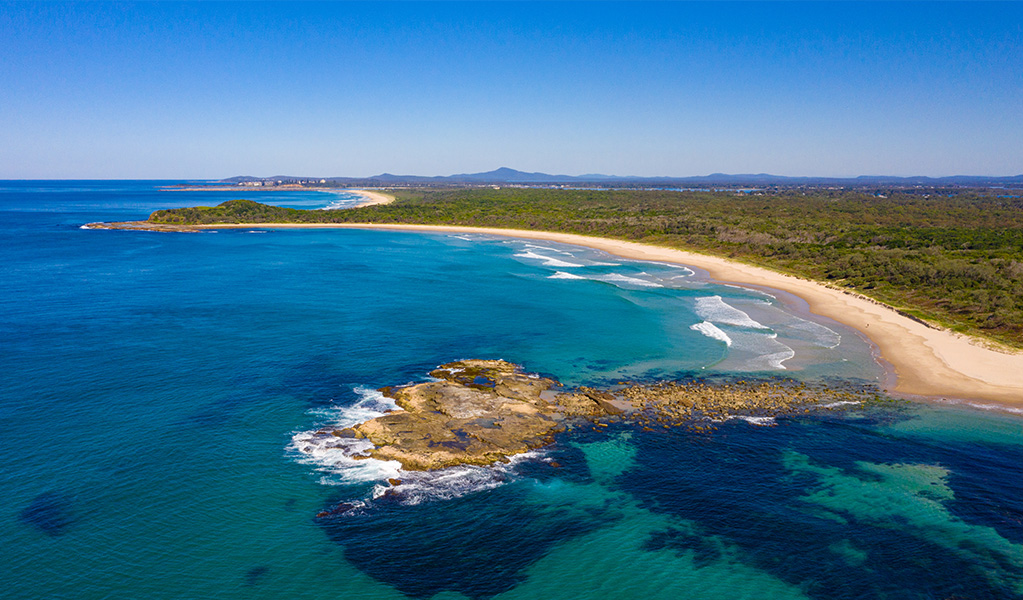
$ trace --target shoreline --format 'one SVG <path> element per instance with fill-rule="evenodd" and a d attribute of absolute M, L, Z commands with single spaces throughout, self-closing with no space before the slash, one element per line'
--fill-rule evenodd
<path fill-rule="evenodd" d="M 162 188 L 162 191 L 177 192 L 204 191 L 226 192 L 239 191 L 255 191 L 262 192 L 285 191 L 306 191 L 336 193 L 347 193 L 364 197 L 366 199 L 353 208 L 358 208 L 368 206 L 389 204 L 395 200 L 393 196 L 380 192 L 363 189 L 354 189 L 330 187 L 311 187 L 294 184 L 285 184 L 276 186 L 265 187 L 221 185 L 185 186 L 171 186 Z"/>
<path fill-rule="evenodd" d="M 593 248 L 627 259 L 668 262 L 698 268 L 707 272 L 716 282 L 773 289 L 789 293 L 807 302 L 811 313 L 832 319 L 859 332 L 876 346 L 882 366 L 889 364 L 894 376 L 894 385 L 886 386 L 887 391 L 903 396 L 926 398 L 938 401 L 991 401 L 1015 408 L 1023 407 L 1023 352 L 994 350 L 992 343 L 934 327 L 875 300 L 844 289 L 719 257 L 646 244 L 573 234 L 524 230 L 438 225 L 329 223 L 311 224 L 256 224 L 222 224 L 193 226 L 191 230 L 244 228 L 309 229 L 328 228 L 488 234 L 514 238 L 550 241 Z"/>
<path fill-rule="evenodd" d="M 385 193 L 361 189 L 353 189 L 351 190 L 345 190 L 345 193 L 349 193 L 361 196 L 366 199 L 355 207 L 357 208 L 378 205 L 384 205 L 389 204 L 395 201 L 395 197 Z"/>

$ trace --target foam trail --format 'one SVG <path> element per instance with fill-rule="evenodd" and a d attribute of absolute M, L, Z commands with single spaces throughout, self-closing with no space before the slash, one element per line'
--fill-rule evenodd
<path fill-rule="evenodd" d="M 696 314 L 706 321 L 739 327 L 765 330 L 770 329 L 756 321 L 743 311 L 729 305 L 720 296 L 716 296 L 696 298 L 695 305 Z"/>
<path fill-rule="evenodd" d="M 564 272 L 559 271 L 547 277 L 553 279 L 566 279 L 583 280 L 587 278 L 575 274 Z"/>
<path fill-rule="evenodd" d="M 564 250 L 559 250 L 554 248 L 527 243 L 525 245 L 526 248 L 531 248 L 539 250 L 545 250 L 569 256 L 574 256 L 572 253 Z"/>
<path fill-rule="evenodd" d="M 774 417 L 737 416 L 729 416 L 726 420 L 738 419 L 756 426 L 772 426 L 776 425 L 776 421 Z"/>
<path fill-rule="evenodd" d="M 350 208 L 355 206 L 364 200 L 362 196 L 345 192 L 335 192 L 340 198 L 323 207 L 316 209 L 317 210 L 333 210 L 345 208 Z"/>
<path fill-rule="evenodd" d="M 642 279 L 631 277 L 615 273 L 613 273 L 595 278 L 596 280 L 612 283 L 625 283 L 638 286 L 647 287 L 664 287 L 660 284 Z"/>
<path fill-rule="evenodd" d="M 625 284 L 642 287 L 663 287 L 661 284 L 646 280 L 627 276 L 615 273 L 604 275 L 587 277 L 565 272 L 558 271 L 554 274 L 547 277 L 551 279 L 565 279 L 588 280 L 596 281 L 613 284 L 621 288 L 618 284 Z"/>
<path fill-rule="evenodd" d="M 406 471 L 401 474 L 401 484 L 395 487 L 379 485 L 374 488 L 374 499 L 391 490 L 395 492 L 394 498 L 403 504 L 414 505 L 425 501 L 448 500 L 477 492 L 497 488 L 512 478 L 517 464 L 525 460 L 533 460 L 540 456 L 541 452 L 533 451 L 510 457 L 508 464 L 498 463 L 488 467 L 470 466 L 451 467 L 435 471 Z"/>
<path fill-rule="evenodd" d="M 829 328 L 825 326 L 815 322 L 803 319 L 799 319 L 796 323 L 789 325 L 792 329 L 808 332 L 813 336 L 812 342 L 816 345 L 826 348 L 835 348 L 841 343 L 841 335 Z"/>
<path fill-rule="evenodd" d="M 972 408 L 985 411 L 1002 412 L 1023 415 L 1023 408 L 1019 408 L 1002 405 L 981 403 L 952 399 L 941 399 L 937 401 L 947 404 L 966 406 Z"/>
<path fill-rule="evenodd" d="M 859 401 L 837 401 L 828 404 L 820 405 L 820 408 L 830 409 L 831 408 L 836 408 L 841 406 L 852 405 L 858 405 L 862 403 Z"/>
<path fill-rule="evenodd" d="M 532 259 L 543 261 L 544 266 L 568 268 L 574 268 L 583 267 L 584 265 L 565 261 L 532 252 L 531 250 L 527 250 L 524 252 L 513 255 L 516 257 Z"/>
<path fill-rule="evenodd" d="M 755 369 L 764 369 L 787 370 L 783 363 L 795 356 L 795 352 L 789 347 L 780 344 L 787 349 L 774 353 L 766 354 L 759 356 L 748 364 Z"/>
<path fill-rule="evenodd" d="M 732 344 L 732 340 L 727 334 L 712 323 L 704 320 L 703 322 L 695 324 L 690 327 L 691 330 L 697 331 L 708 337 L 724 342 L 729 348 Z"/>
<path fill-rule="evenodd" d="M 646 264 L 650 264 L 662 266 L 667 267 L 674 269 L 679 269 L 685 271 L 685 275 L 679 276 L 677 277 L 686 277 L 690 276 L 695 275 L 695 271 L 690 268 L 683 265 L 671 263 L 652 261 L 647 261 L 636 261 Z"/>

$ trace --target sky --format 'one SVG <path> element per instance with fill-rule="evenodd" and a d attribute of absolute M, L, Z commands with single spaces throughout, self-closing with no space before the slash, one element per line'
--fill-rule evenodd
<path fill-rule="evenodd" d="M 686 176 L 716 173 L 768 173 L 793 176 L 922 175 L 1015 175 L 1023 173 L 1023 2 L 967 3 L 693 3 L 299 3 L 114 3 L 0 2 L 0 179 L 217 179 L 236 175 L 367 176 L 382 173 L 441 175 L 487 171 L 502 166 L 545 173 Z"/>

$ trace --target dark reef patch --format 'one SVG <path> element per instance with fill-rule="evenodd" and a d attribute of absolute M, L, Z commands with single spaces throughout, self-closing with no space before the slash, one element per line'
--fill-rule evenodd
<path fill-rule="evenodd" d="M 19 517 L 22 522 L 52 537 L 63 535 L 73 525 L 75 520 L 71 510 L 72 501 L 67 495 L 56 492 L 46 492 L 37 496 L 19 513 Z"/>
<path fill-rule="evenodd" d="M 245 586 L 250 587 L 259 584 L 266 574 L 270 571 L 270 567 L 265 565 L 261 565 L 253 567 L 246 571 L 244 579 L 245 581 Z"/>
<path fill-rule="evenodd" d="M 711 434 L 697 434 L 680 429 L 665 430 L 659 435 L 636 435 L 633 439 L 638 448 L 635 467 L 616 482 L 648 509 L 692 522 L 698 535 L 670 532 L 656 533 L 647 543 L 648 549 L 693 552 L 698 563 L 717 559 L 704 541 L 716 538 L 737 549 L 734 558 L 800 587 L 811 597 L 830 600 L 853 598 L 1015 598 L 1023 580 L 1008 557 L 989 547 L 973 548 L 924 536 L 895 508 L 879 507 L 877 518 L 862 519 L 855 511 L 842 511 L 838 503 L 830 512 L 805 501 L 806 496 L 823 490 L 826 483 L 811 470 L 790 470 L 783 459 L 793 452 L 806 456 L 812 468 L 838 469 L 841 479 L 854 478 L 869 486 L 878 475 L 864 470 L 861 462 L 885 465 L 937 465 L 952 472 L 945 482 L 957 497 L 942 504 L 952 517 L 1006 531 L 1007 517 L 981 505 L 969 519 L 960 515 L 964 502 L 977 500 L 977 493 L 962 486 L 959 473 L 973 473 L 976 448 L 959 448 L 955 443 L 940 447 L 872 429 L 869 417 L 853 422 L 837 418 L 809 418 L 779 419 L 779 427 L 762 428 L 734 422 L 722 424 Z M 1023 497 L 1023 481 L 1004 482 L 998 501 L 1004 508 L 1006 499 Z M 1009 464 L 990 468 L 1004 474 Z M 923 502 L 932 497 L 924 491 L 917 495 Z"/>
<path fill-rule="evenodd" d="M 674 528 L 670 528 L 666 530 L 654 532 L 644 545 L 644 549 L 654 551 L 668 549 L 680 554 L 691 552 L 694 564 L 698 569 L 722 559 L 721 549 L 713 541 L 702 536 Z"/>
<path fill-rule="evenodd" d="M 526 568 L 546 555 L 554 545 L 594 530 L 616 517 L 614 511 L 580 512 L 529 503 L 513 485 L 444 502 L 428 502 L 411 506 L 398 503 L 381 503 L 365 513 L 351 513 L 317 521 L 330 538 L 344 547 L 346 559 L 364 572 L 414 598 L 428 598 L 444 591 L 458 592 L 474 600 L 485 600 L 512 589 L 526 578 Z"/>

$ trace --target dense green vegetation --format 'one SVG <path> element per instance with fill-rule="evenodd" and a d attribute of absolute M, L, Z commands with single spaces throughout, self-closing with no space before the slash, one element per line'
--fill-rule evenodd
<path fill-rule="evenodd" d="M 488 189 L 402 190 L 394 204 L 339 211 L 305 211 L 271 207 L 248 201 L 231 201 L 216 207 L 158 211 L 150 218 L 153 222 L 191 224 L 209 223 L 338 222 L 423 223 L 533 229 L 612 237 L 718 254 L 847 287 L 959 331 L 978 333 L 1023 347 L 1023 200 L 965 192 L 951 197 L 926 197 L 894 194 L 887 198 L 852 192 L 793 192 L 769 196 L 739 195 L 731 193 L 616 190 Z"/>

